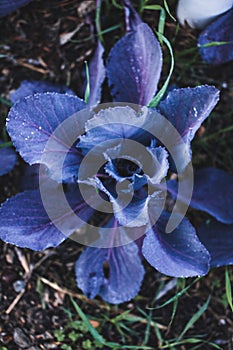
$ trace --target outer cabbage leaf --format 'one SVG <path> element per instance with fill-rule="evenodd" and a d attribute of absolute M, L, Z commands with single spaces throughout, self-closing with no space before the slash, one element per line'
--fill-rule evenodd
<path fill-rule="evenodd" d="M 9 147 L 5 147 L 7 148 L 0 148 L 0 176 L 1 176 L 8 173 L 8 172 L 12 170 L 17 160 L 17 156 L 16 153 L 13 148 Z M 1 139 L 0 141 L 0 145 L 2 143 Z"/>
<path fill-rule="evenodd" d="M 197 236 L 194 228 L 187 219 L 184 218 L 177 228 L 172 232 L 168 234 L 165 233 L 165 229 L 169 216 L 169 214 L 164 213 L 156 225 L 147 229 L 145 238 L 142 247 L 142 253 L 149 263 L 160 272 L 170 276 L 179 277 L 188 277 L 204 275 L 208 272 L 210 259 L 209 254 L 205 247 L 202 245 Z"/>
<path fill-rule="evenodd" d="M 57 246 L 62 242 L 77 229 L 85 224 L 92 214 L 95 211 L 85 203 L 77 188 L 72 186 L 67 193 L 67 199 L 70 205 L 68 210 L 61 198 L 62 186 L 50 182 L 46 189 L 47 199 L 46 210 L 50 204 L 50 217 L 44 207 L 44 203 L 41 198 L 40 190 L 26 191 L 18 194 L 5 202 L 0 209 L 0 238 L 4 241 L 22 247 L 26 247 L 35 250 L 42 250 L 51 247 Z M 62 229 L 60 231 L 58 227 Z"/>
<path fill-rule="evenodd" d="M 185 143 L 190 142 L 193 138 L 196 132 L 200 126 L 209 115 L 217 103 L 219 99 L 219 91 L 213 86 L 204 85 L 193 88 L 189 88 L 174 89 L 170 92 L 168 94 L 165 100 L 161 101 L 158 107 L 160 113 L 166 117 L 172 124 L 176 128 L 180 135 L 183 139 Z"/>
<path fill-rule="evenodd" d="M 76 271 L 77 285 L 89 298 L 93 298 L 97 295 L 99 295 L 106 301 L 115 304 L 121 303 L 130 300 L 138 293 L 144 274 L 144 270 L 138 252 L 138 248 L 135 242 L 127 243 L 127 238 L 123 228 L 113 225 L 108 231 L 107 233 L 102 234 L 97 244 L 101 246 L 101 241 L 105 247 L 107 242 L 109 242 L 109 248 L 100 248 L 88 247 L 81 255 L 77 261 L 76 266 Z M 114 242 L 117 238 L 117 246 L 111 248 L 111 241 Z M 105 269 L 109 269 L 109 271 L 104 271 Z"/>
<path fill-rule="evenodd" d="M 171 169 L 176 172 L 179 168 L 179 171 L 183 171 L 189 163 L 192 152 L 191 151 L 190 143 L 201 124 L 209 115 L 219 99 L 219 91 L 214 87 L 205 85 L 192 88 L 188 88 L 174 89 L 168 93 L 167 97 L 159 104 L 158 109 L 160 113 L 166 117 L 169 122 L 176 128 L 182 140 L 174 138 L 172 148 L 176 159 L 171 157 L 170 160 Z M 167 142 L 169 142 L 169 137 L 167 137 Z"/>
<path fill-rule="evenodd" d="M 66 87 L 67 86 L 55 84 L 47 81 L 30 81 L 24 80 L 16 90 L 10 94 L 10 99 L 12 103 L 16 102 L 20 99 L 36 93 L 51 92 L 65 93 L 69 94 L 74 95 L 74 92 Z"/>
<path fill-rule="evenodd" d="M 131 0 L 125 0 L 123 1 L 125 12 L 125 17 L 126 27 L 126 31 L 128 32 L 132 30 L 136 30 L 137 25 L 141 24 L 142 22 L 141 18 L 140 17 L 132 5 L 130 1 Z"/>
<path fill-rule="evenodd" d="M 219 169 L 213 168 L 204 168 L 194 172 L 194 183 L 192 199 L 191 198 L 190 206 L 196 209 L 204 211 L 210 214 L 216 219 L 221 222 L 227 224 L 233 223 L 233 213 L 232 209 L 233 205 L 233 177 L 228 174 L 224 171 Z M 167 183 L 169 192 L 176 198 L 177 194 L 177 182 L 173 180 Z M 180 197 L 177 199 L 187 203 L 187 199 L 183 197 Z M 189 184 L 187 181 L 187 187 Z"/>
<path fill-rule="evenodd" d="M 110 52 L 107 63 L 107 74 L 113 100 L 117 102 L 129 102 L 141 105 L 147 105 L 151 100 L 156 92 L 162 66 L 162 55 L 160 45 L 152 31 L 147 24 L 143 23 L 137 25 L 135 31 L 127 33 L 125 36 L 116 43 Z"/>
<path fill-rule="evenodd" d="M 221 64 L 233 60 L 233 8 L 230 11 L 223 15 L 213 22 L 203 30 L 199 37 L 198 42 L 200 53 L 203 60 L 210 64 Z M 208 47 L 200 47 L 207 44 L 211 44 L 212 43 L 214 44 Z M 219 41 L 220 45 L 217 45 Z M 223 43 L 221 46 L 221 42 Z"/>
<path fill-rule="evenodd" d="M 102 85 L 104 81 L 106 74 L 106 72 L 103 59 L 104 49 L 100 41 L 98 41 L 96 50 L 95 51 L 94 55 L 90 61 L 88 65 L 89 74 L 90 80 L 90 92 L 89 96 L 88 103 L 89 106 L 93 106 L 99 103 L 101 99 Z M 85 88 L 87 84 L 87 78 L 84 85 Z"/>
<path fill-rule="evenodd" d="M 1 0 L 0 5 L 0 17 L 3 17 L 14 11 L 23 6 L 27 4 L 33 0 Z"/>
<path fill-rule="evenodd" d="M 9 113 L 7 123 L 7 129 L 16 148 L 25 161 L 32 165 L 43 161 L 53 175 L 53 178 L 58 181 L 73 179 L 77 174 L 77 169 L 82 157 L 75 146 L 71 147 L 70 142 L 74 133 L 77 137 L 84 132 L 85 116 L 79 118 L 72 118 L 72 128 L 69 123 L 61 126 L 62 122 L 66 120 L 77 112 L 85 108 L 85 103 L 79 97 L 64 94 L 54 93 L 43 93 L 30 96 L 20 100 L 12 107 Z M 62 154 L 66 156 L 63 168 L 62 179 L 60 177 L 60 165 L 59 160 Z M 53 142 L 52 147 L 46 149 L 46 158 L 44 153 L 46 144 L 49 139 Z M 55 129 L 60 126 L 59 131 L 54 135 Z"/>
<path fill-rule="evenodd" d="M 205 246 L 208 250 L 211 256 L 211 263 L 210 261 L 211 266 L 216 267 L 226 265 L 233 264 L 233 224 L 229 225 L 226 225 L 216 221 L 210 221 L 212 222 L 202 224 L 198 229 L 198 235 L 200 240 Z"/>

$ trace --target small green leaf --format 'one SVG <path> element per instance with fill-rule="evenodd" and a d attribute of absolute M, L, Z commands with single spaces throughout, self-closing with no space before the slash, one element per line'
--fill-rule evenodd
<path fill-rule="evenodd" d="M 233 312 L 232 294 L 231 283 L 228 269 L 229 268 L 225 267 L 225 284 L 227 300 L 230 307 Z"/>
<path fill-rule="evenodd" d="M 206 310 L 209 304 L 210 298 L 211 297 L 209 297 L 203 306 L 194 314 L 186 325 L 185 327 L 178 338 L 177 337 L 177 341 L 181 340 L 186 333 L 194 324 L 203 314 Z"/>
<path fill-rule="evenodd" d="M 54 331 L 54 335 L 57 340 L 57 341 L 62 342 L 65 338 L 64 330 L 63 332 L 61 329 L 58 329 Z"/>
<path fill-rule="evenodd" d="M 80 337 L 80 333 L 74 332 L 76 331 L 72 331 L 68 334 L 68 338 L 72 341 L 74 342 L 77 341 Z"/>

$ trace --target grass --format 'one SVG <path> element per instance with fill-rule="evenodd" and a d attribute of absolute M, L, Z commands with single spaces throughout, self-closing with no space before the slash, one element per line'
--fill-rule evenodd
<path fill-rule="evenodd" d="M 159 304 L 156 300 L 153 301 L 144 308 L 136 305 L 140 303 L 140 296 L 135 299 L 134 305 L 129 309 L 125 310 L 120 306 L 112 306 L 102 302 L 98 306 L 98 301 L 96 301 L 96 310 L 92 309 L 92 312 L 85 312 L 86 306 L 78 299 L 74 297 L 70 298 L 72 308 L 65 310 L 69 320 L 64 329 L 58 329 L 54 331 L 54 335 L 62 349 L 118 349 L 169 349 L 173 350 L 182 349 L 205 349 L 219 349 L 224 349 L 216 343 L 208 339 L 208 330 L 203 328 L 199 333 L 195 333 L 195 327 L 198 322 L 202 323 L 206 316 L 208 309 L 211 304 L 217 305 L 215 298 L 216 298 L 215 289 L 219 288 L 219 284 L 213 281 L 211 293 L 203 303 L 195 306 L 195 313 L 187 315 L 186 322 L 182 322 L 179 332 L 174 336 L 172 330 L 174 321 L 176 317 L 181 318 L 178 314 L 178 304 L 183 303 L 183 299 L 187 299 L 189 303 L 195 290 L 200 287 L 205 278 L 198 278 L 194 279 L 189 279 L 189 283 L 184 279 L 177 279 L 175 290 L 170 298 L 162 298 L 166 301 Z M 166 311 L 171 304 L 169 324 L 160 323 L 161 314 L 165 309 Z M 231 298 L 230 289 L 230 277 L 226 269 L 226 291 L 227 299 L 230 303 Z M 116 341 L 106 341 L 106 331 L 107 329 L 115 334 Z M 151 341 L 156 339 L 156 347 L 151 346 Z M 132 345 L 132 339 L 138 339 L 136 345 Z M 218 300 L 219 303 L 223 305 L 223 300 Z M 162 280 L 161 281 L 164 289 L 164 284 Z M 101 309 L 101 313 L 97 312 Z"/>

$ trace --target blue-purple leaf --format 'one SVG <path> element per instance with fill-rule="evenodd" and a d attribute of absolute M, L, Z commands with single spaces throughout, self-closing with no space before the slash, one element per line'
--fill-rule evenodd
<path fill-rule="evenodd" d="M 46 186 L 45 192 L 47 197 L 46 202 L 41 200 L 41 194 L 39 190 L 26 191 L 18 194 L 5 202 L 0 209 L 0 238 L 4 241 L 22 247 L 26 247 L 35 250 L 42 250 L 50 247 L 54 247 L 58 245 L 77 229 L 85 224 L 92 214 L 95 211 L 85 203 L 77 187 L 73 186 L 66 193 L 69 205 L 67 206 L 63 199 L 62 195 L 63 191 L 62 186 L 50 181 Z M 44 209 L 46 203 L 46 209 L 50 207 L 48 212 Z"/>
<path fill-rule="evenodd" d="M 20 85 L 20 87 L 10 94 L 10 99 L 12 103 L 16 102 L 20 99 L 25 97 L 36 93 L 51 92 L 66 93 L 70 95 L 74 95 L 74 92 L 66 87 L 66 86 L 55 84 L 52 83 L 47 81 L 30 81 L 24 80 Z"/>
<path fill-rule="evenodd" d="M 72 118 L 66 125 L 60 126 L 62 122 L 66 120 L 77 112 L 85 108 L 85 103 L 77 97 L 69 95 L 56 93 L 45 93 L 26 97 L 17 102 L 10 110 L 7 123 L 7 129 L 16 148 L 25 161 L 31 164 L 39 163 L 43 161 L 54 175 L 54 179 L 59 181 L 61 180 L 59 172 L 61 170 L 59 160 L 63 154 L 66 158 L 63 169 L 62 180 L 73 179 L 77 172 L 81 157 L 76 147 L 71 147 L 71 141 L 74 136 L 78 136 L 84 132 L 85 118 Z M 49 139 L 54 142 L 46 152 L 46 159 L 43 157 L 46 144 Z M 59 125 L 60 127 L 55 136 L 54 132 Z"/>
<path fill-rule="evenodd" d="M 127 139 L 133 140 L 145 146 L 150 146 L 158 127 L 158 122 L 156 125 L 156 116 L 159 119 L 158 113 L 154 110 L 145 109 L 136 111 L 132 108 L 128 106 L 115 106 L 117 107 L 103 109 L 86 123 L 86 134 L 80 138 L 80 141 L 78 147 L 82 148 L 82 153 L 85 154 L 91 150 L 96 148 L 96 155 L 101 154 L 109 147 L 119 144 L 120 140 Z M 159 121 L 160 125 L 159 126 L 162 130 L 164 124 Z M 154 139 L 152 144 L 155 144 Z"/>
<path fill-rule="evenodd" d="M 27 191 L 19 194 L 5 202 L 0 210 L 0 238 L 4 241 L 22 247 L 26 247 L 35 250 L 42 250 L 47 248 L 56 246 L 66 239 L 66 236 L 59 232 L 48 217 L 42 204 L 39 190 Z"/>
<path fill-rule="evenodd" d="M 88 66 L 90 81 L 90 92 L 88 100 L 88 104 L 89 106 L 93 106 L 99 103 L 101 99 L 102 85 L 104 81 L 106 74 L 105 68 L 103 60 L 104 49 L 100 41 L 98 41 L 96 50 L 95 51 L 94 55 L 90 61 Z M 85 82 L 84 86 L 86 86 L 88 82 Z"/>
<path fill-rule="evenodd" d="M 1 176 L 8 173 L 8 172 L 12 170 L 16 162 L 17 158 L 16 152 L 15 152 L 13 148 L 9 147 L 3 147 L 5 148 L 0 148 L 0 176 Z M 2 142 L 0 139 L 0 144 L 2 144 Z"/>
<path fill-rule="evenodd" d="M 214 168 L 204 168 L 195 172 L 194 181 L 194 185 L 193 194 L 190 206 L 196 209 L 205 211 L 214 217 L 219 221 L 228 224 L 233 223 L 233 177 L 228 174 L 222 170 Z"/>
<path fill-rule="evenodd" d="M 193 138 L 196 132 L 200 126 L 209 115 L 217 103 L 219 99 L 219 91 L 213 86 L 204 85 L 193 88 L 188 88 L 174 89 L 170 92 L 168 94 L 165 100 L 161 101 L 158 107 L 160 113 L 166 117 L 172 124 L 177 130 L 185 143 L 190 142 Z"/>
<path fill-rule="evenodd" d="M 219 91 L 214 87 L 205 85 L 192 88 L 188 88 L 174 89 L 168 93 L 167 97 L 159 104 L 158 109 L 160 113 L 166 117 L 177 130 L 184 143 L 183 145 L 180 139 L 174 139 L 173 149 L 176 159 L 170 158 L 171 169 L 176 172 L 179 168 L 179 171 L 184 170 L 187 165 L 190 161 L 191 153 L 190 143 L 201 124 L 209 115 L 219 99 Z"/>
<path fill-rule="evenodd" d="M 192 197 L 190 204 L 184 196 L 179 196 L 178 199 L 182 202 L 189 204 L 193 208 L 207 212 L 220 222 L 227 224 L 233 223 L 233 195 L 232 197 L 233 189 L 233 177 L 228 174 L 224 171 L 219 169 L 213 168 L 203 168 L 194 172 L 194 184 Z M 177 181 L 171 180 L 167 182 L 168 190 L 175 200 L 177 197 L 177 191 L 178 185 Z M 185 182 L 184 187 L 190 186 L 189 180 Z"/>
<path fill-rule="evenodd" d="M 31 165 L 31 166 L 26 163 L 22 166 L 22 174 L 20 178 L 20 190 L 21 192 L 29 190 L 34 190 L 39 188 L 40 183 L 41 183 L 47 180 L 47 170 L 45 166 L 37 164 Z"/>
<path fill-rule="evenodd" d="M 107 73 L 109 84 L 114 101 L 119 102 L 129 102 L 143 105 L 147 105 L 151 100 L 156 92 L 162 66 L 162 55 L 159 43 L 152 31 L 147 24 L 142 23 L 137 26 L 136 27 L 135 31 L 127 33 L 122 39 L 117 42 L 110 52 L 107 63 Z"/>
<path fill-rule="evenodd" d="M 195 230 L 188 220 L 184 218 L 176 229 L 172 232 L 168 234 L 165 233 L 165 228 L 170 214 L 164 214 L 156 225 L 147 229 L 145 238 L 143 242 L 142 252 L 147 261 L 160 272 L 170 276 L 179 277 L 188 277 L 204 275 L 208 272 L 209 266 L 209 253 L 201 243 L 196 234 Z"/>
<path fill-rule="evenodd" d="M 3 17 L 14 11 L 23 6 L 27 4 L 33 0 L 1 0 L 0 3 L 0 17 Z"/>
<path fill-rule="evenodd" d="M 203 60 L 210 64 L 221 64 L 233 60 L 233 8 L 230 11 L 221 16 L 204 29 L 200 35 L 198 41 L 199 48 L 201 56 Z M 203 45 L 207 45 L 211 45 L 208 47 L 202 47 Z"/>
<path fill-rule="evenodd" d="M 198 235 L 200 240 L 205 246 L 208 250 L 211 256 L 211 260 L 210 265 L 213 267 L 217 267 L 225 265 L 233 264 L 233 224 L 229 225 L 226 225 L 216 221 L 212 221 L 209 223 L 205 223 L 201 225 L 198 229 Z"/>
<path fill-rule="evenodd" d="M 131 0 L 124 0 L 123 2 L 125 11 L 125 15 L 126 29 L 127 32 L 134 30 L 136 30 L 136 28 L 140 23 L 141 25 L 142 21 L 140 17 L 132 5 L 130 1 Z"/>
<path fill-rule="evenodd" d="M 106 301 L 115 304 L 121 303 L 130 300 L 138 293 L 144 274 L 144 270 L 138 252 L 137 244 L 133 242 L 126 244 L 127 239 L 124 232 L 124 229 L 117 226 L 111 227 L 105 234 L 102 233 L 101 237 L 97 243 L 100 247 L 102 242 L 105 247 L 107 242 L 114 242 L 117 238 L 117 247 L 102 248 L 88 247 L 80 256 L 76 264 L 76 271 L 77 285 L 89 298 L 93 298 L 97 295 L 99 295 Z"/>

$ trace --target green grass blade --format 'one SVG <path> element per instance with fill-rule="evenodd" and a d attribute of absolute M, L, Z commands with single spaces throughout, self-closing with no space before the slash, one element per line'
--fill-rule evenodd
<path fill-rule="evenodd" d="M 172 47 L 170 43 L 166 37 L 160 33 L 157 33 L 159 39 L 163 39 L 161 40 L 167 45 L 170 55 L 171 59 L 171 63 L 169 73 L 167 78 L 165 82 L 160 90 L 156 95 L 151 101 L 148 106 L 148 107 L 152 107 L 155 108 L 158 104 L 164 95 L 166 91 L 169 84 L 170 79 L 173 72 L 175 63 Z"/>
<path fill-rule="evenodd" d="M 170 321 L 168 327 L 169 330 L 173 322 L 174 318 L 175 317 L 178 304 L 178 300 L 180 299 L 177 298 L 174 300 L 172 313 Z"/>
<path fill-rule="evenodd" d="M 142 9 L 149 10 L 153 10 L 157 11 L 160 10 L 160 11 L 164 10 L 162 6 L 158 5 L 147 5 Z"/>
<path fill-rule="evenodd" d="M 203 339 L 199 338 L 189 338 L 179 341 L 173 341 L 173 340 L 160 347 L 160 349 L 169 349 L 169 350 L 173 349 L 177 349 L 177 346 L 182 345 L 189 344 L 200 344 L 192 348 L 192 350 L 197 349 L 205 349 L 204 345 L 208 345 L 214 348 L 219 350 L 223 350 L 223 348 L 216 344 L 212 342 L 204 341 Z"/>
<path fill-rule="evenodd" d="M 112 0 L 112 5 L 117 8 L 121 10 L 123 9 L 123 6 L 119 5 L 116 1 L 117 0 Z"/>
<path fill-rule="evenodd" d="M 162 7 L 160 14 L 158 28 L 158 32 L 163 35 L 164 35 L 164 31 L 166 18 L 166 13 L 164 9 Z M 161 41 L 161 45 L 162 43 L 162 38 L 160 39 Z"/>
<path fill-rule="evenodd" d="M 164 2 L 164 7 L 171 19 L 175 21 L 176 23 L 176 18 L 174 17 L 173 16 L 171 13 L 166 0 L 162 1 Z"/>
<path fill-rule="evenodd" d="M 186 325 L 185 327 L 178 338 L 177 337 L 177 341 L 180 341 L 187 332 L 194 324 L 197 320 L 201 317 L 208 307 L 210 299 L 210 297 L 209 297 L 202 307 L 194 314 Z"/>
<path fill-rule="evenodd" d="M 101 28 L 101 19 L 100 21 L 101 12 L 102 0 L 99 0 L 98 3 L 98 5 L 96 11 L 96 16 L 95 20 L 96 28 L 99 40 L 100 40 L 103 45 L 103 43 L 104 41 Z"/>
<path fill-rule="evenodd" d="M 159 343 L 160 349 L 162 345 L 163 345 L 164 341 L 161 333 L 156 323 L 153 323 L 153 325 L 155 332 L 157 338 Z"/>
<path fill-rule="evenodd" d="M 87 105 L 89 100 L 90 94 L 90 77 L 89 73 L 88 64 L 86 60 L 85 62 L 85 67 L 86 77 L 87 83 L 85 91 L 84 100 Z"/>
<path fill-rule="evenodd" d="M 6 99 L 0 96 L 0 103 L 1 103 L 7 106 L 7 107 L 11 107 L 12 105 L 12 103 Z"/>
<path fill-rule="evenodd" d="M 13 142 L 9 141 L 10 142 L 5 142 L 1 144 L 0 145 L 0 149 L 3 148 L 5 148 L 13 146 Z"/>
<path fill-rule="evenodd" d="M 122 349 L 122 345 L 114 342 L 106 342 L 104 338 L 102 336 L 91 324 L 88 318 L 79 306 L 74 300 L 73 298 L 70 298 L 75 310 L 85 325 L 96 342 L 100 344 L 108 347 L 115 350 L 120 350 Z M 138 350 L 142 349 L 149 350 L 154 350 L 150 347 L 144 346 L 135 346 L 131 345 L 127 346 L 128 345 L 124 346 L 124 349 L 129 349 Z"/>
<path fill-rule="evenodd" d="M 231 283 L 229 273 L 227 266 L 225 268 L 225 283 L 226 295 L 228 303 L 232 311 L 233 311 L 232 294 Z"/>
<path fill-rule="evenodd" d="M 181 292 L 176 293 L 176 294 L 161 305 L 157 306 L 156 309 L 159 309 L 164 307 L 175 301 L 175 300 L 187 292 L 187 291 L 190 287 L 201 279 L 201 277 L 196 278 L 192 283 L 191 283 L 180 291 Z"/>
<path fill-rule="evenodd" d="M 147 322 L 144 338 L 143 345 L 146 345 L 147 344 L 149 340 L 151 327 L 152 319 L 152 312 L 150 309 L 149 315 L 147 317 Z"/>
<path fill-rule="evenodd" d="M 219 46 L 231 44 L 233 43 L 232 41 L 212 41 L 212 42 L 201 45 L 198 44 L 198 48 L 204 48 L 216 46 Z"/>
<path fill-rule="evenodd" d="M 98 332 L 91 324 L 89 320 L 85 314 L 79 306 L 74 300 L 73 298 L 70 298 L 73 305 L 75 309 L 75 310 L 84 323 L 95 340 L 100 343 L 103 344 L 105 343 L 105 341 L 104 339 Z"/>

